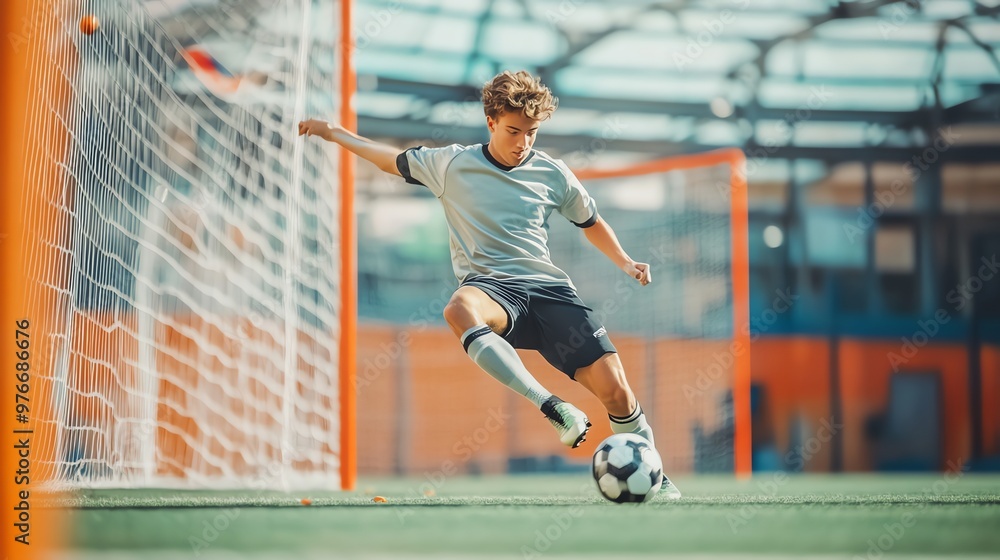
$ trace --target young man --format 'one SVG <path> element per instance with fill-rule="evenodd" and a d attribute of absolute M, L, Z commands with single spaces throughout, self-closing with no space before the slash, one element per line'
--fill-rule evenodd
<path fill-rule="evenodd" d="M 576 448 L 584 440 L 591 424 L 584 412 L 548 392 L 524 366 L 514 348 L 537 349 L 549 363 L 591 391 L 606 406 L 614 433 L 632 432 L 654 441 L 652 431 L 626 380 L 624 369 L 606 331 L 592 310 L 580 300 L 569 277 L 550 261 L 545 224 L 554 210 L 582 229 L 589 240 L 619 268 L 644 286 L 652 281 L 649 264 L 632 260 L 620 245 L 611 227 L 599 216 L 595 202 L 564 163 L 532 148 L 540 123 L 550 118 L 558 103 L 549 89 L 529 73 L 504 71 L 483 87 L 483 101 L 490 141 L 485 145 L 400 149 L 370 141 L 333 124 L 316 119 L 299 123 L 299 135 L 314 135 L 339 144 L 388 173 L 402 176 L 407 182 L 426 186 L 443 204 L 449 229 L 453 268 L 460 284 L 444 310 L 444 317 L 473 361 L 490 375 L 531 401 L 555 427 L 563 444 Z M 664 494 L 679 498 L 677 489 L 664 476 Z"/>

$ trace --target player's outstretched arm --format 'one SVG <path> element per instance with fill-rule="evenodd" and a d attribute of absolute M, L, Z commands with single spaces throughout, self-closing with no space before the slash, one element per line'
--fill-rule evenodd
<path fill-rule="evenodd" d="M 358 135 L 334 123 L 318 119 L 311 119 L 300 122 L 298 128 L 299 135 L 317 136 L 327 141 L 339 144 L 360 157 L 374 164 L 384 172 L 393 174 L 400 175 L 396 165 L 396 158 L 403 150 L 386 144 L 378 143 Z"/>
<path fill-rule="evenodd" d="M 649 264 L 633 261 L 621 246 L 611 226 L 602 218 L 598 215 L 596 223 L 584 229 L 587 239 L 617 266 L 630 276 L 638 281 L 644 286 L 652 281 Z"/>

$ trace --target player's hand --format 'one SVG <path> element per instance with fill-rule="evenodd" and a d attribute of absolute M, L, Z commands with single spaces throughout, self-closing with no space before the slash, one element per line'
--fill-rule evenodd
<path fill-rule="evenodd" d="M 643 263 L 631 261 L 622 267 L 624 271 L 633 278 L 637 280 L 640 284 L 644 286 L 652 282 L 650 267 L 649 263 Z"/>
<path fill-rule="evenodd" d="M 316 119 L 308 119 L 310 120 L 301 121 L 298 126 L 298 134 L 307 136 L 318 136 L 328 141 L 334 141 L 333 134 L 337 127 L 335 124 L 324 120 Z"/>

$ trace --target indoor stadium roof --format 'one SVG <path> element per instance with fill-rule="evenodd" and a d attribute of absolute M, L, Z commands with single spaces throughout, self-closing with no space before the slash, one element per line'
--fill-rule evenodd
<path fill-rule="evenodd" d="M 926 143 L 933 130 L 946 125 L 977 125 L 973 140 L 950 155 L 959 159 L 994 159 L 1000 142 L 1000 0 L 880 0 L 845 2 L 825 0 L 625 0 L 613 2 L 576 0 L 357 0 L 356 13 L 359 130 L 373 136 L 431 139 L 446 135 L 449 141 L 480 141 L 484 133 L 478 90 L 483 82 L 500 70 L 524 68 L 541 74 L 560 99 L 560 108 L 538 143 L 569 151 L 597 137 L 607 141 L 610 150 L 671 154 L 732 145 L 769 147 L 788 157 L 812 157 L 819 153 L 834 159 L 884 158 L 900 159 Z"/>
<path fill-rule="evenodd" d="M 959 139 L 944 159 L 959 161 L 996 161 L 1000 146 L 1000 0 L 616 0 L 355 0 L 359 130 L 364 135 L 425 143 L 476 142 L 486 139 L 479 93 L 482 84 L 500 70 L 524 68 L 541 75 L 560 99 L 560 108 L 539 138 L 539 147 L 564 153 L 599 144 L 607 157 L 644 158 L 737 145 L 775 159 L 874 160 L 905 161 L 932 142 L 937 130 L 953 125 Z M 289 7 L 270 0 L 146 0 L 147 9 L 177 37 L 189 32 L 209 43 L 212 53 L 232 70 L 280 74 L 279 60 L 241 39 L 239 21 L 252 20 L 266 32 L 296 35 Z M 329 36 L 336 17 L 330 0 L 313 0 L 311 12 L 316 37 Z M 335 65 L 335 50 L 323 48 L 320 64 Z"/>

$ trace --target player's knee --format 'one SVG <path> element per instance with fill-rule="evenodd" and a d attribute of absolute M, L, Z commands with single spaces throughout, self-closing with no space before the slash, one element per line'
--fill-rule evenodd
<path fill-rule="evenodd" d="M 443 311 L 443 315 L 448 324 L 454 327 L 464 327 L 474 316 L 474 309 L 472 303 L 466 298 L 460 295 L 455 295 L 445 307 Z"/>
<path fill-rule="evenodd" d="M 459 320 L 459 316 L 464 312 L 460 305 L 450 301 L 444 308 L 443 312 L 443 316 L 447 323 L 454 327 Z"/>

